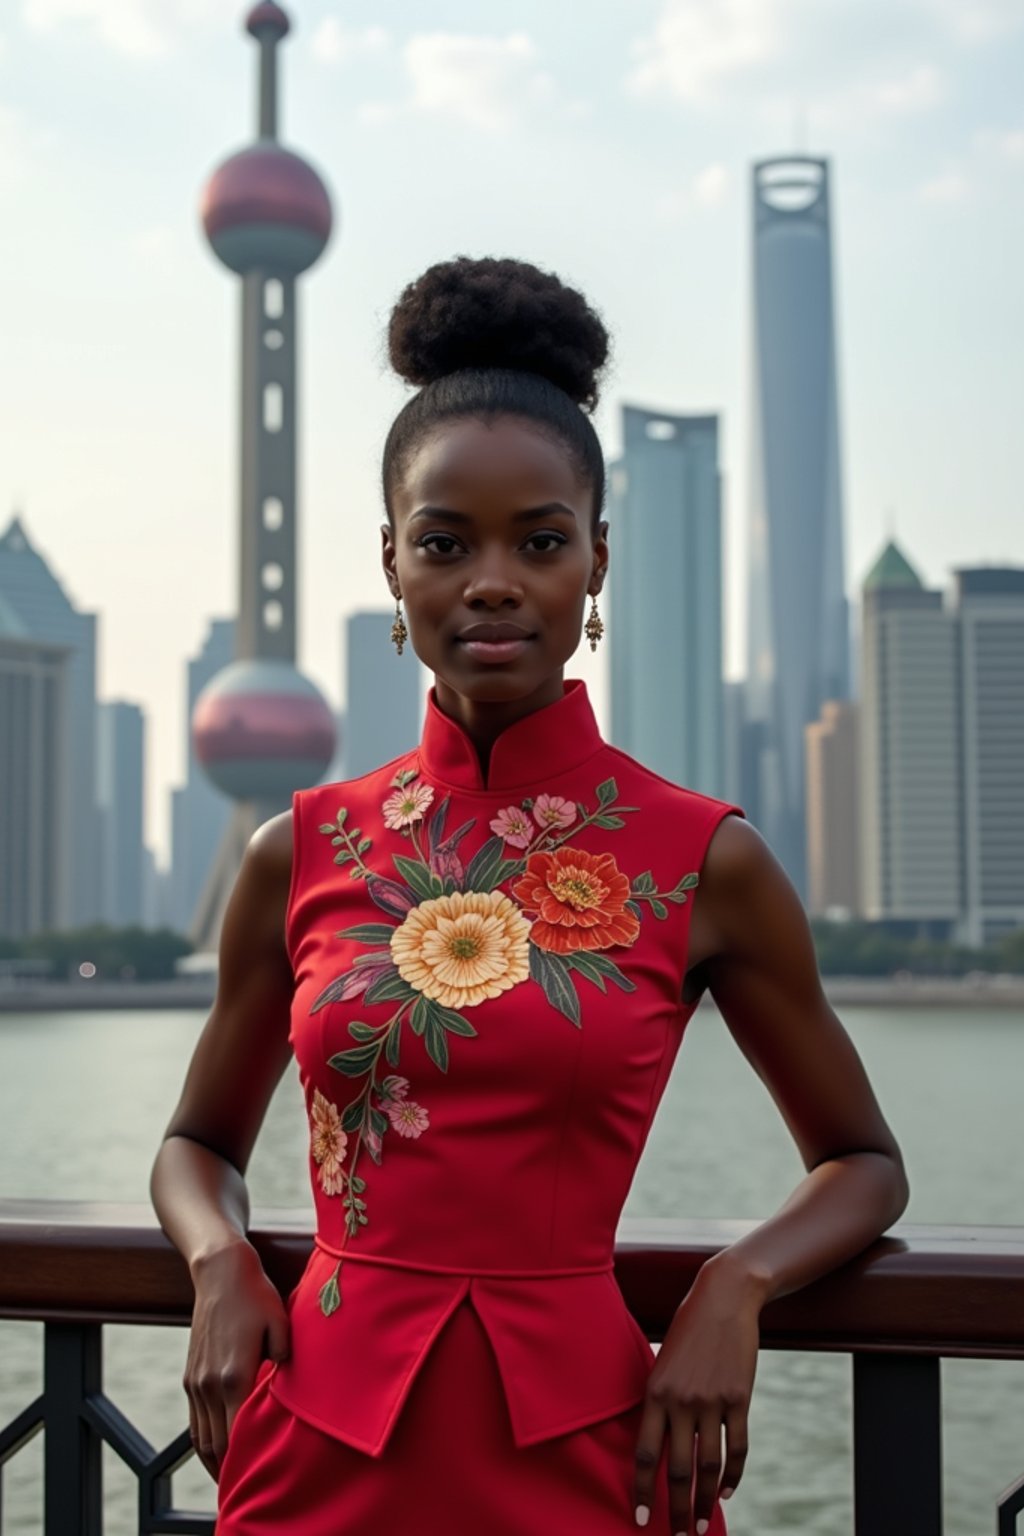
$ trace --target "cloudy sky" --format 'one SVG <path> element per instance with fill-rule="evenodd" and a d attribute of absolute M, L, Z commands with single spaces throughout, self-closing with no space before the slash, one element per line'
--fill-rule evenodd
<path fill-rule="evenodd" d="M 610 456 L 618 449 L 620 402 L 721 413 L 728 577 L 727 673 L 742 674 L 746 495 L 750 160 L 802 148 L 832 159 L 848 588 L 853 592 L 890 529 L 932 584 L 960 562 L 1024 560 L 1020 417 L 1024 396 L 1024 0 L 548 0 L 436 1 L 290 0 L 294 29 L 283 50 L 283 138 L 315 162 L 334 194 L 338 222 L 329 250 L 301 285 L 301 663 L 335 703 L 341 703 L 341 618 L 387 592 L 378 565 L 378 459 L 384 432 L 407 391 L 388 375 L 381 345 L 388 311 L 402 286 L 431 262 L 459 253 L 525 256 L 583 288 L 613 331 L 616 353 L 596 422 Z M 150 721 L 149 830 L 161 850 L 167 843 L 167 790 L 183 769 L 183 661 L 200 644 L 209 616 L 231 611 L 235 590 L 237 287 L 205 246 L 196 210 L 204 177 L 252 134 L 256 53 L 235 0 L 7 0 L 0 15 L 0 270 L 6 303 L 0 361 L 0 527 L 15 507 L 77 604 L 100 613 L 100 695 L 141 701 Z M 604 668 L 586 652 L 578 664 L 604 710 Z"/>

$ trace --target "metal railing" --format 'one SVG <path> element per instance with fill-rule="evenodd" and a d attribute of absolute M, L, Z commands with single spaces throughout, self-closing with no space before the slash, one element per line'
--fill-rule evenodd
<path fill-rule="evenodd" d="M 900 1226 L 853 1262 L 812 1286 L 769 1305 L 761 1317 L 763 1348 L 848 1353 L 853 1360 L 854 1536 L 895 1532 L 943 1536 L 941 1362 L 945 1358 L 1024 1360 L 1024 1228 Z M 44 1430 L 44 1536 L 102 1536 L 101 1460 L 103 1444 L 112 1447 L 137 1477 L 139 1534 L 213 1532 L 213 1516 L 173 1508 L 172 1475 L 192 1453 L 187 1430 L 162 1449 L 155 1449 L 102 1391 L 102 1331 L 105 1324 L 188 1324 L 193 1296 L 187 1269 L 146 1208 L 0 1199 L 0 1317 L 44 1323 L 43 1392 L 0 1431 L 0 1468 L 37 1433 Z M 618 1231 L 615 1273 L 628 1305 L 650 1340 L 659 1343 L 701 1264 L 756 1223 L 624 1220 Z M 297 1282 L 312 1245 L 306 1216 L 268 1211 L 256 1214 L 251 1235 L 269 1275 L 284 1295 Z M 1015 1536 L 1024 1501 L 1024 1477 L 992 1502 L 996 1536 Z"/>

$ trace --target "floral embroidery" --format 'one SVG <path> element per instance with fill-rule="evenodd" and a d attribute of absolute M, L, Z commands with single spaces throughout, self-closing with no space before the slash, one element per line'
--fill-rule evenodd
<path fill-rule="evenodd" d="M 533 815 L 539 827 L 546 829 L 564 829 L 570 826 L 576 818 L 576 808 L 571 802 L 561 797 L 540 794 L 533 805 Z"/>
<path fill-rule="evenodd" d="M 315 1090 L 311 1114 L 311 1154 L 318 1167 L 318 1175 L 321 1186 L 325 1194 L 332 1195 L 340 1193 L 343 1187 L 343 1177 L 341 1166 L 344 1160 L 348 1137 L 341 1127 L 339 1111 L 319 1090 Z"/>
<path fill-rule="evenodd" d="M 400 975 L 418 992 L 448 1008 L 471 1007 L 506 990 L 529 976 L 528 945 L 530 926 L 512 900 L 497 891 L 483 892 L 457 892 L 428 900 L 413 908 L 391 938 L 391 954 Z"/>
<path fill-rule="evenodd" d="M 563 954 L 580 950 L 594 951 L 633 944 L 638 934 L 641 922 L 626 906 L 630 896 L 630 880 L 619 870 L 611 853 L 598 855 L 565 847 L 552 852 L 537 852 L 530 856 L 525 874 L 512 887 L 512 893 L 525 909 L 538 914 L 531 926 L 530 941 L 542 949 Z"/>
<path fill-rule="evenodd" d="M 333 1003 L 362 997 L 366 1005 L 393 1004 L 389 1017 L 375 1025 L 354 1018 L 347 1025 L 353 1045 L 329 1058 L 330 1068 L 363 1084 L 341 1112 L 317 1089 L 312 1106 L 312 1147 L 324 1193 L 343 1194 L 346 1236 L 351 1240 L 367 1222 L 364 1181 L 355 1171 L 361 1149 L 380 1165 L 387 1130 L 414 1140 L 430 1127 L 427 1109 L 408 1097 L 409 1080 L 391 1071 L 378 1080 L 382 1059 L 393 1069 L 399 1064 L 402 1026 L 407 1023 L 439 1070 L 448 1071 L 450 1036 L 474 1037 L 478 1032 L 462 1012 L 531 979 L 540 985 L 551 1007 L 580 1028 L 580 998 L 574 976 L 607 991 L 608 982 L 627 994 L 636 986 L 604 951 L 634 944 L 646 907 L 659 921 L 699 883 L 696 871 L 685 875 L 671 891 L 659 891 L 650 870 L 630 880 L 609 852 L 596 854 L 567 844 L 585 829 L 619 830 L 636 807 L 617 805 L 618 787 L 613 777 L 596 786 L 594 808 L 547 793 L 504 808 L 489 824 L 492 835 L 466 863 L 459 849 L 475 818 L 448 832 L 449 797 L 434 805 L 435 791 L 410 768 L 398 773 L 381 808 L 385 827 L 407 841 L 413 855 L 392 853 L 395 878 L 370 868 L 365 861 L 373 840 L 347 825 L 347 808 L 319 829 L 330 838 L 336 864 L 348 867 L 349 878 L 365 880 L 368 895 L 387 921 L 367 922 L 341 931 L 337 937 L 370 947 L 314 1000 L 311 1014 Z M 321 1309 L 328 1316 L 340 1303 L 340 1260 L 319 1294 Z M 347 1172 L 342 1166 L 352 1141 Z"/>
<path fill-rule="evenodd" d="M 501 811 L 489 824 L 492 831 L 512 847 L 527 848 L 535 834 L 535 828 L 522 808 L 512 806 Z"/>
<path fill-rule="evenodd" d="M 419 785 L 406 789 L 400 788 L 384 802 L 382 808 L 385 825 L 392 829 L 401 829 L 421 820 L 433 799 L 434 792 L 432 787 L 425 785 Z"/>

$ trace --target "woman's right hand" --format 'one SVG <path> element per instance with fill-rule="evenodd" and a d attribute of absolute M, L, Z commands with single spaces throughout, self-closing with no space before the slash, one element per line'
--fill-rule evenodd
<path fill-rule="evenodd" d="M 189 1402 L 189 1430 L 198 1458 L 216 1482 L 236 1412 L 253 1387 L 262 1358 L 283 1361 L 288 1355 L 289 1335 L 287 1311 L 279 1292 L 268 1279 L 254 1247 L 243 1238 L 202 1257 L 192 1268 L 195 1302 L 183 1383 Z"/>

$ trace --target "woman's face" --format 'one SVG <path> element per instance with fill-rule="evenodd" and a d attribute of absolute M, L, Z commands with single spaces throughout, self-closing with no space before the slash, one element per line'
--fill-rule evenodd
<path fill-rule="evenodd" d="M 391 498 L 395 529 L 383 528 L 383 564 L 393 596 L 403 599 L 411 643 L 423 663 L 456 694 L 479 704 L 558 697 L 563 668 L 578 646 L 587 595 L 601 590 L 607 563 L 606 522 L 592 532 L 592 488 L 581 480 L 564 445 L 521 418 L 502 416 L 488 422 L 468 417 L 445 423 L 417 448 Z"/>

